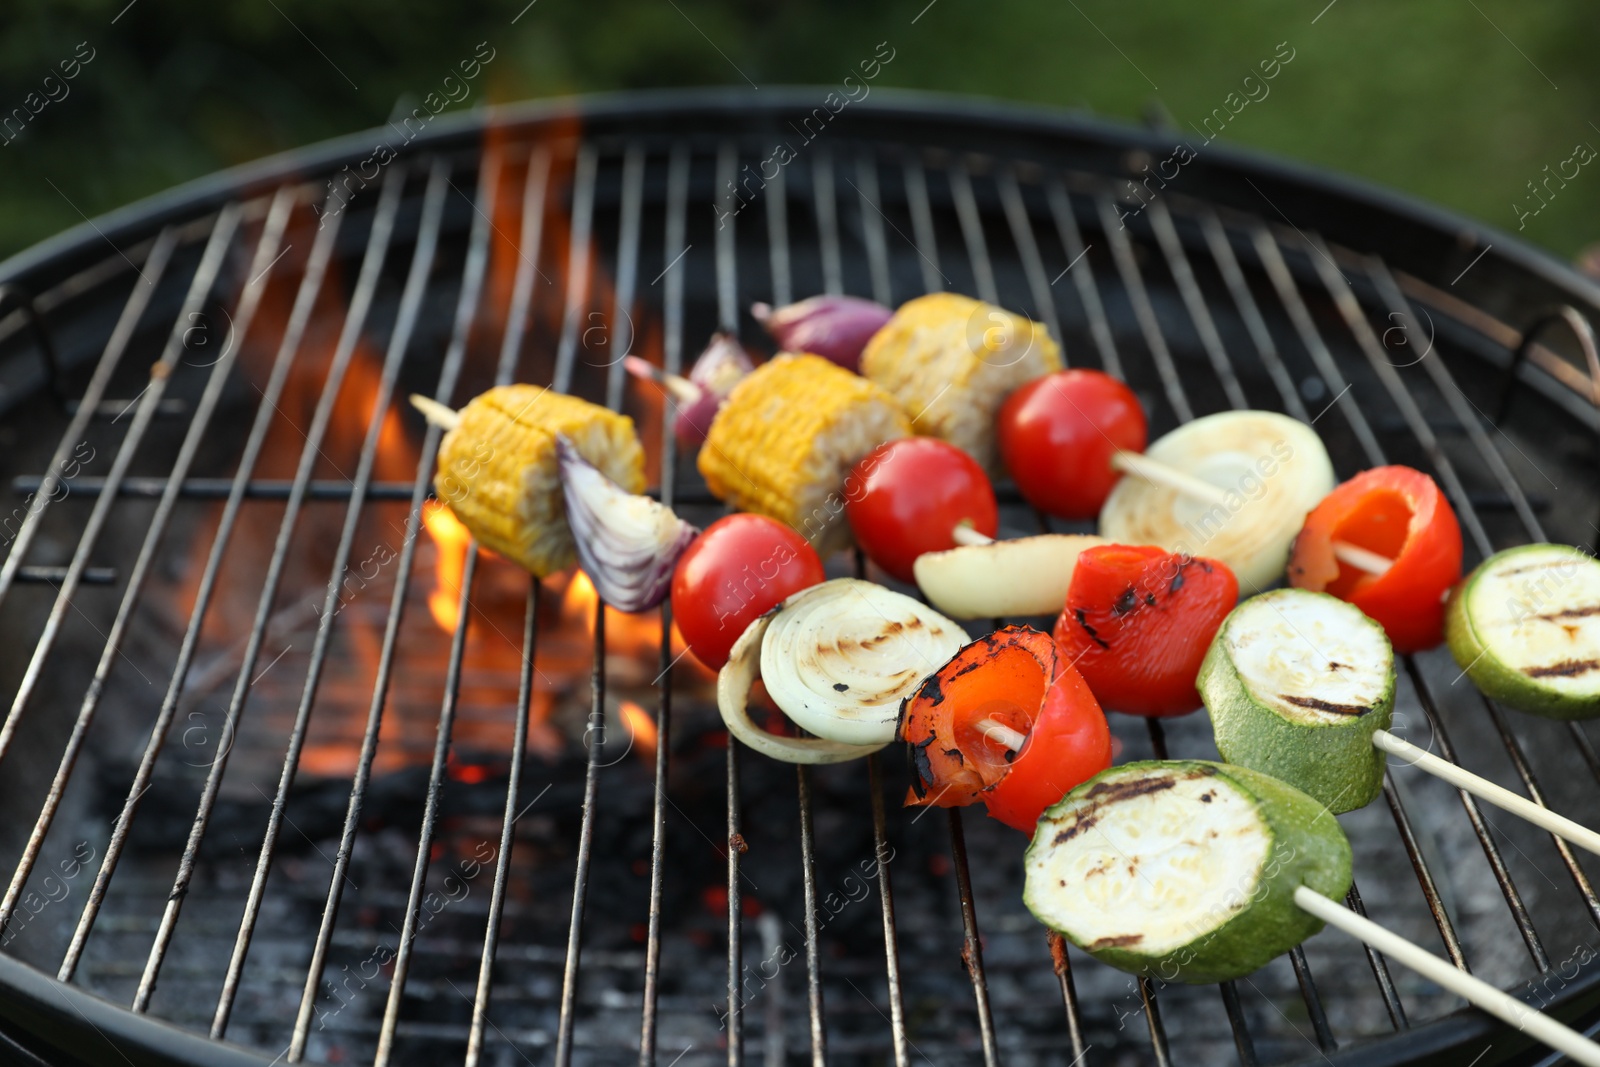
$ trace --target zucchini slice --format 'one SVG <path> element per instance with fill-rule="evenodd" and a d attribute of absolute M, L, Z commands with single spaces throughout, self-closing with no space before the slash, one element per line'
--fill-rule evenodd
<path fill-rule="evenodd" d="M 1575 547 L 1551 544 L 1532 544 L 1497 553 L 1482 564 L 1453 592 L 1446 619 L 1446 640 L 1456 661 L 1486 695 L 1520 711 L 1557 719 L 1580 719 L 1600 716 L 1600 562 Z"/>
<path fill-rule="evenodd" d="M 1204 761 L 1151 761 L 1114 767 L 1076 788 L 1043 815 L 1025 857 L 1024 902 L 1038 919 L 1102 962 L 1137 975 L 1196 984 L 1244 977 L 1321 929 L 1324 924 L 1294 904 L 1293 891 L 1302 884 L 1337 900 L 1347 892 L 1351 878 L 1351 847 L 1333 816 L 1319 803 L 1278 780 L 1250 769 Z"/>
<path fill-rule="evenodd" d="M 1327 594 L 1283 588 L 1248 599 L 1230 613 L 1213 641 L 1199 672 L 1198 687 L 1211 718 L 1217 748 L 1226 761 L 1278 777 L 1329 807 L 1335 815 L 1367 805 L 1381 792 L 1386 756 L 1371 743 L 1372 734 L 1391 725 L 1395 685 L 1394 655 L 1383 628 L 1356 607 Z"/>
<path fill-rule="evenodd" d="M 1217 486 L 1222 496 L 1215 504 L 1179 494 L 1176 490 L 1132 476 L 1120 478 L 1102 508 L 1098 532 L 1110 541 L 1133 545 L 1157 545 L 1169 551 L 1218 559 L 1232 568 L 1246 594 L 1274 585 L 1283 577 L 1291 546 L 1309 511 L 1336 486 L 1334 474 L 1325 446 L 1311 426 L 1275 412 L 1248 410 L 1214 413 L 1181 426 L 1150 444 L 1145 455 Z"/>

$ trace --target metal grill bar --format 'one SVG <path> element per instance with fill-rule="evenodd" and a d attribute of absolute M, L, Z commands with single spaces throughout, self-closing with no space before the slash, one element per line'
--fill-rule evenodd
<path fill-rule="evenodd" d="M 978 208 L 972 186 L 970 174 L 964 161 L 957 158 L 947 169 L 946 174 L 971 267 L 974 273 L 975 285 L 979 298 L 988 303 L 998 304 L 1000 300 Z"/>
<path fill-rule="evenodd" d="M 330 261 L 343 214 L 336 212 L 318 232 L 302 275 L 296 299 L 235 476 L 234 489 L 225 506 L 206 563 L 165 696 L 123 806 L 114 825 L 101 864 L 57 974 L 59 981 L 71 981 L 102 905 L 125 844 L 142 795 L 149 788 L 154 766 L 163 746 L 199 640 L 202 620 L 214 593 L 223 553 L 237 519 L 243 488 L 253 471 L 295 353 L 304 335 Z"/>
<path fill-rule="evenodd" d="M 727 972 L 727 1060 L 729 1067 L 741 1067 L 744 1058 L 743 1031 L 742 897 L 740 860 L 744 851 L 738 745 L 730 735 L 726 746 Z M 718 229 L 715 256 L 719 282 L 725 271 L 731 284 L 718 286 L 718 328 L 737 328 L 736 293 L 734 287 L 734 220 L 731 174 L 735 162 L 731 145 L 719 157 L 716 189 Z M 769 230 L 787 238 L 786 202 L 774 200 L 768 203 Z M 772 247 L 771 262 L 784 264 L 783 276 L 788 280 L 788 247 L 786 242 Z"/>
<path fill-rule="evenodd" d="M 476 986 L 465 1061 L 466 1067 L 476 1067 L 481 1057 L 495 960 L 499 942 L 516 820 L 520 812 L 520 789 L 527 742 L 532 698 L 540 582 L 530 574 L 525 605 L 517 701 L 504 811 Z M 516 248 L 518 260 L 513 282 L 512 298 L 495 377 L 496 385 L 508 384 L 514 379 L 528 322 L 536 282 L 551 161 L 548 149 L 541 144 L 532 149 L 526 170 L 521 208 L 521 227 Z"/>
<path fill-rule="evenodd" d="M 84 392 L 83 396 L 52 457 L 42 482 L 5 559 L 0 565 L 0 603 L 8 594 L 57 489 L 61 483 L 61 474 L 78 442 L 82 441 L 97 408 L 169 264 L 178 237 L 176 229 L 166 227 L 154 241 L 145 260 L 145 273 L 140 271 L 142 284 L 133 287 Z"/>
<path fill-rule="evenodd" d="M 742 935 L 740 921 L 742 909 L 739 862 L 742 842 L 738 747 L 730 737 L 727 749 L 726 772 L 727 830 L 728 955 L 727 960 L 728 970 L 727 1053 L 729 1067 L 740 1067 L 743 1062 L 743 1020 L 741 987 L 742 955 Z"/>
<path fill-rule="evenodd" d="M 1225 1010 L 1233 1036 L 1241 1067 L 1255 1067 L 1259 1063 L 1238 994 L 1236 983 L 1231 981 L 1221 984 L 1221 991 Z"/>
<path fill-rule="evenodd" d="M 734 219 L 740 209 L 734 206 L 739 201 L 735 186 L 738 163 L 737 148 L 730 140 L 721 145 L 716 162 L 716 194 L 719 202 L 715 246 L 715 267 L 717 284 L 718 322 L 719 329 L 737 335 L 739 319 L 736 267 L 734 256 L 736 232 Z"/>
<path fill-rule="evenodd" d="M 433 754 L 419 832 L 416 859 L 374 1062 L 375 1067 L 383 1067 L 390 1057 L 416 939 L 424 889 L 459 696 L 462 661 L 472 613 L 471 595 L 479 559 L 475 538 L 468 543 L 457 607 L 457 622 L 452 637 Z M 499 185 L 500 153 L 488 153 L 480 169 L 473 221 L 449 348 L 445 356 L 440 397 L 452 397 L 462 367 L 483 287 L 489 255 L 489 236 Z M 381 426 L 381 419 L 374 417 L 374 427 Z"/>
<path fill-rule="evenodd" d="M 1095 280 L 1091 263 L 1088 257 L 1089 246 L 1085 246 L 1065 185 L 1058 176 L 1052 175 L 1047 181 L 1046 190 L 1049 210 L 1069 263 L 1065 272 L 1072 275 L 1075 287 L 1089 323 L 1091 335 L 1106 373 L 1119 379 L 1125 378 L 1120 358 Z"/>
<path fill-rule="evenodd" d="M 1170 1047 L 1161 1016 L 1154 984 L 1146 977 L 1140 976 L 1137 983 L 1154 1055 L 1159 1067 L 1167 1067 L 1171 1062 Z M 1161 761 L 1169 758 L 1163 725 L 1157 718 L 1146 718 L 1145 722 L 1154 758 Z"/>
<path fill-rule="evenodd" d="M 7 926 L 55 817 L 103 693 L 144 586 L 148 574 L 176 503 L 178 481 L 172 481 L 160 500 L 130 575 L 123 597 L 48 792 L 0 907 L 0 931 Z M 238 344 L 215 364 L 174 465 L 174 477 L 180 479 L 192 463 L 238 352 Z M 275 196 L 249 274 L 258 284 L 269 269 L 284 233 L 292 206 L 292 199 L 281 191 Z M 253 283 L 245 287 L 234 321 L 238 341 L 247 336 L 265 286 Z M 19 714 L 28 692 L 24 687 L 17 695 L 12 712 Z M 70 566 L 62 582 L 63 593 L 69 592 L 74 572 Z M 81 579 L 87 569 L 79 564 L 75 575 Z M 179 321 L 186 324 L 194 321 L 184 314 Z M 80 547 L 79 556 L 87 556 L 87 548 Z"/>
<path fill-rule="evenodd" d="M 431 272 L 447 183 L 442 173 L 434 171 L 423 205 L 421 230 L 383 366 L 347 509 L 333 560 L 307 670 L 248 894 L 212 1025 L 214 1036 L 225 1032 L 255 928 L 283 821 L 289 792 L 294 781 L 339 608 L 365 494 L 372 477 L 384 415 L 391 402 L 394 386 L 411 340 Z"/>
<path fill-rule="evenodd" d="M 909 211 L 912 219 L 914 243 L 919 256 L 924 292 L 932 293 L 950 284 L 939 269 L 938 248 L 925 172 L 919 159 L 913 156 L 904 162 L 904 179 Z"/>
<path fill-rule="evenodd" d="M 1520 744 L 1508 727 L 1497 705 L 1480 694 L 1482 704 L 1494 725 L 1529 798 L 1535 803 L 1546 807 L 1543 795 Z M 1600 902 L 1588 877 L 1579 866 L 1571 847 L 1565 839 L 1551 835 L 1552 842 L 1578 889 L 1593 922 L 1600 926 Z"/>
<path fill-rule="evenodd" d="M 233 736 L 255 678 L 255 671 L 300 510 L 302 493 L 320 453 L 318 448 L 331 422 L 336 398 L 353 355 L 374 296 L 388 248 L 400 199 L 404 172 L 397 167 L 386 179 L 372 234 L 331 365 L 324 393 L 320 396 L 295 475 L 296 490 L 287 503 L 257 607 L 255 618 L 227 711 L 225 736 Z M 198 851 L 212 811 L 231 749 L 221 749 L 208 768 L 196 813 L 174 882 L 131 1007 L 138 1013 L 146 1010 L 193 875 Z"/>
<path fill-rule="evenodd" d="M 885 944 L 885 964 L 890 1006 L 891 1037 L 897 1067 L 902 1067 L 909 1062 L 909 1057 L 895 921 L 895 909 L 889 870 L 891 854 L 886 835 L 886 821 L 880 758 L 875 752 L 868 757 L 868 776 L 871 795 L 875 853 Z"/>
<path fill-rule="evenodd" d="M 1393 1027 L 1398 1031 L 1409 1028 L 1409 1023 L 1383 956 L 1370 946 L 1364 944 L 1363 948 L 1378 985 Z M 1356 884 L 1353 879 L 1351 887 L 1346 896 L 1346 905 L 1359 916 L 1366 917 L 1367 913 Z"/>
<path fill-rule="evenodd" d="M 150 369 L 150 379 L 106 478 L 112 487 L 125 475 L 154 417 L 154 406 L 162 399 L 168 378 L 182 356 L 187 328 L 204 305 L 224 265 L 224 261 L 240 219 L 237 205 L 230 205 L 218 215 L 209 240 L 184 300 L 180 316 L 171 332 L 160 360 Z M 81 576 L 109 516 L 116 497 L 112 494 L 99 497 L 84 525 L 75 550 L 0 731 L 0 760 L 9 750 L 19 720 L 58 637 Z M 199 440 L 192 435 L 186 442 L 190 459 Z M 0 905 L 0 926 L 10 911 Z M 217 381 L 216 367 L 211 378 Z"/>
<path fill-rule="evenodd" d="M 1463 791 L 1458 791 L 1465 809 L 1482 846 L 1495 878 L 1510 907 L 1514 920 L 1538 970 L 1546 970 L 1549 965 L 1548 957 L 1519 892 L 1510 877 L 1497 843 L 1488 832 L 1487 821 L 1476 798 Z M 1458 762 L 1456 752 L 1413 658 L 1403 656 L 1402 661 L 1415 689 L 1434 738 L 1439 742 L 1440 756 L 1452 762 Z"/>
<path fill-rule="evenodd" d="M 593 839 L 593 823 L 598 784 L 599 759 L 604 740 L 605 702 L 605 604 L 597 596 L 594 608 L 595 618 L 590 714 L 586 727 L 588 752 L 561 1000 L 555 1060 L 556 1067 L 567 1067 L 571 1059 L 583 917 Z M 558 391 L 569 390 L 577 342 L 578 300 L 586 300 L 590 263 L 591 220 L 597 165 L 597 151 L 586 144 L 579 149 L 573 202 L 582 205 L 582 227 L 574 223 L 568 270 L 568 312 L 559 347 L 555 381 L 559 382 Z"/>
<path fill-rule="evenodd" d="M 832 152 L 826 148 L 819 148 L 813 157 L 812 177 L 814 202 L 821 255 L 824 293 L 834 295 L 843 293 L 843 270 L 838 228 L 837 205 Z"/>
<path fill-rule="evenodd" d="M 579 336 L 579 321 L 588 299 L 588 293 L 596 174 L 598 162 L 596 149 L 585 141 L 578 149 L 574 173 L 568 272 L 564 316 L 556 356 L 556 363 L 551 388 L 558 393 L 569 393 Z"/>
<path fill-rule="evenodd" d="M 671 604 L 669 598 L 660 605 L 661 641 L 659 659 L 660 701 L 657 716 L 658 739 L 655 760 L 650 877 L 650 895 L 639 1058 L 640 1067 L 654 1067 L 656 1060 L 661 941 L 663 859 L 666 839 L 665 812 L 671 733 L 672 691 Z M 663 247 L 663 263 L 672 264 L 686 252 L 686 218 L 690 154 L 679 144 L 670 155 L 667 192 L 667 217 Z M 663 367 L 669 373 L 679 373 L 682 367 L 684 274 L 670 271 L 665 283 L 663 306 Z M 671 394 L 663 393 L 661 499 L 670 508 L 676 486 L 676 436 L 672 431 L 672 420 L 666 416 Z"/>
<path fill-rule="evenodd" d="M 827 1059 L 818 942 L 817 901 L 814 830 L 812 820 L 812 799 L 809 769 L 802 764 L 797 767 L 799 826 L 801 845 L 801 863 L 803 882 L 805 951 L 807 968 L 808 1009 L 813 1067 L 825 1067 Z"/>
<path fill-rule="evenodd" d="M 1118 221 L 1115 205 L 1109 196 L 1102 194 L 1095 198 L 1103 234 L 1109 243 L 1119 276 L 1128 295 L 1150 354 L 1162 383 L 1167 400 L 1179 422 L 1184 423 L 1192 420 L 1194 415 L 1179 377 L 1173 357 L 1162 332 L 1155 311 L 1143 282 L 1130 240 L 1119 222 L 1114 229 L 1112 224 Z"/>
<path fill-rule="evenodd" d="M 1158 198 L 1150 206 L 1151 226 L 1205 351 L 1232 407 L 1237 410 L 1247 409 L 1249 405 L 1193 272 L 1165 201 Z"/>
<path fill-rule="evenodd" d="M 866 248 L 874 300 L 885 305 L 893 303 L 886 237 L 883 226 L 884 216 L 881 206 L 876 157 L 865 152 L 857 157 L 857 183 L 855 187 L 859 197 L 863 239 Z"/>
<path fill-rule="evenodd" d="M 1021 261 L 1034 305 L 1033 314 L 1043 318 L 1053 338 L 1062 339 L 1060 321 L 1040 254 L 1038 243 L 1031 225 L 1014 166 L 1004 166 L 997 171 L 996 180 L 1001 202 L 1013 241 Z"/>
<path fill-rule="evenodd" d="M 1310 423 L 1311 416 L 1304 406 L 1263 317 L 1221 222 L 1214 211 L 1207 209 L 1200 215 L 1200 225 L 1209 250 L 1222 276 L 1255 348 L 1282 399 L 1286 412 L 1300 421 Z"/>
<path fill-rule="evenodd" d="M 982 950 L 964 835 L 961 807 L 947 808 L 953 865 L 956 874 L 963 928 L 963 943 L 961 954 L 973 986 L 985 1064 L 989 1067 L 996 1067 L 998 1059 L 994 1027 L 982 954 Z"/>

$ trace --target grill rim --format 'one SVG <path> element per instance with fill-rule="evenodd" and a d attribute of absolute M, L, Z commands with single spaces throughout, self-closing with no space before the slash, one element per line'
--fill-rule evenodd
<path fill-rule="evenodd" d="M 1415 274 L 1404 253 L 1421 235 L 1470 251 L 1490 244 L 1501 251 L 1491 257 L 1533 275 L 1554 290 L 1549 303 L 1578 302 L 1592 320 L 1600 317 L 1600 283 L 1585 277 L 1558 256 L 1494 226 L 1345 172 L 1288 160 L 1259 150 L 1213 142 L 1190 164 L 1180 193 L 1226 206 L 1237 206 L 1207 193 L 1250 176 L 1271 182 L 1266 191 L 1319 197 L 1317 231 L 1332 243 L 1360 248 L 1363 243 L 1342 238 L 1334 203 L 1370 214 L 1369 225 L 1390 226 L 1387 262 Z M 396 152 L 400 158 L 481 146 L 482 135 L 491 128 L 530 134 L 541 128 L 566 124 L 590 139 L 620 131 L 637 138 L 652 118 L 675 119 L 705 131 L 707 121 L 719 123 L 717 138 L 772 129 L 774 117 L 818 106 L 827 86 L 774 86 L 757 93 L 733 87 L 622 91 L 516 103 L 442 116 Z M 365 158 L 375 139 L 393 139 L 391 127 L 373 127 L 214 172 L 101 214 L 0 261 L 0 285 L 17 284 L 38 297 L 53 268 L 70 276 L 103 257 L 100 247 L 143 239 L 164 224 L 191 221 L 234 199 L 250 199 L 298 177 L 303 181 Z M 964 134 L 1015 142 L 1019 136 L 1105 153 L 1170 151 L 1176 143 L 1170 131 L 1152 130 L 1041 105 L 956 94 L 880 88 L 876 100 L 864 100 L 836 117 L 840 129 L 863 124 L 903 130 L 908 123 L 939 126 L 966 123 Z M 0 320 L 7 333 L 22 324 L 19 312 Z M 1394 223 L 1412 227 L 1415 232 L 1395 234 Z M 1470 287 L 1464 301 L 1482 308 Z M 1245 210 L 1265 216 L 1253 202 Z M 1528 318 L 1529 327 L 1550 309 Z M 1207 174 L 1224 180 L 1208 186 Z"/>
<path fill-rule="evenodd" d="M 73 256 L 104 257 L 94 246 L 111 235 L 144 239 L 166 223 L 201 221 L 228 202 L 262 196 L 283 183 L 320 176 L 341 162 L 361 158 L 381 129 L 351 135 L 202 178 L 104 216 L 104 234 L 90 221 L 0 263 L 0 285 L 28 270 L 65 267 Z M 405 158 L 481 147 L 482 136 L 492 127 L 532 138 L 542 126 L 579 119 L 586 141 L 619 134 L 593 122 L 643 123 L 650 115 L 669 116 L 688 124 L 719 118 L 738 122 L 744 135 L 760 134 L 765 120 L 799 105 L 814 104 L 818 90 L 790 89 L 757 101 L 753 94 L 718 90 L 630 93 L 521 105 L 469 115 L 416 139 L 404 152 Z M 71 1015 L 53 1008 L 45 994 L 52 990 L 98 1030 L 114 1033 L 132 1048 L 174 1063 L 217 1063 L 220 1046 L 244 1063 L 264 1063 L 253 1051 L 208 1039 L 148 1016 L 131 1020 L 133 1013 L 74 986 L 61 990 L 60 983 L 23 963 L 0 955 L 0 981 L 18 991 L 11 969 L 26 971 L 28 1005 L 0 1004 L 0 1016 L 16 1019 L 14 1008 L 34 1007 L 34 1015 L 54 1016 L 43 1030 L 27 1027 L 37 1037 L 77 1027 Z M 962 97 L 896 92 L 887 104 L 862 105 L 873 121 L 919 118 L 949 127 L 955 120 L 1000 127 L 1000 137 L 1031 133 L 1043 145 L 1051 135 L 1117 143 L 1118 150 L 1168 146 L 1162 135 L 1038 108 L 1013 106 Z M 1513 266 L 1518 253 L 1550 270 L 1550 282 L 1570 285 L 1569 297 L 1593 302 L 1600 289 L 1551 255 L 1480 224 L 1354 179 L 1310 170 L 1244 150 L 1218 148 L 1208 152 L 1213 164 L 1252 169 L 1298 185 L 1305 192 L 1369 199 L 1368 209 L 1412 212 L 1415 225 L 1447 223 L 1493 237 Z M 1507 1027 L 1466 1008 L 1405 1031 L 1350 1045 L 1325 1058 L 1337 1063 L 1413 1063 L 1495 1037 L 1512 1036 Z M 1600 1000 L 1599 962 L 1566 981 L 1565 996 L 1544 1008 L 1552 1014 L 1589 1013 Z M 1564 387 L 1558 382 L 1521 377 L 1547 395 Z M 115 1026 L 99 1026 L 85 1006 L 110 1015 Z M 1338 232 L 1319 225 L 1323 235 Z"/>

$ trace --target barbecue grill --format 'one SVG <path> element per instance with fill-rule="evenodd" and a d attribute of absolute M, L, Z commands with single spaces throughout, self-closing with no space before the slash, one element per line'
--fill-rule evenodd
<path fill-rule="evenodd" d="M 1326 932 L 1252 977 L 1214 989 L 1131 980 L 1048 938 L 1020 905 L 1022 838 L 974 812 L 900 809 L 909 774 L 893 751 L 854 765 L 793 770 L 741 752 L 720 730 L 709 683 L 661 617 L 610 614 L 580 577 L 539 582 L 472 548 L 428 495 L 439 436 L 403 403 L 413 390 L 455 405 L 496 381 L 543 381 L 626 410 L 639 421 L 659 497 L 702 526 L 721 510 L 675 445 L 658 395 L 624 383 L 624 353 L 680 370 L 716 327 L 763 346 L 746 305 L 842 291 L 894 304 L 931 289 L 963 291 L 1047 322 L 1071 364 L 1105 367 L 1141 392 L 1157 433 L 1212 410 L 1267 407 L 1316 424 L 1342 477 L 1385 461 L 1432 472 L 1461 516 L 1469 562 L 1528 539 L 1594 544 L 1600 396 L 1595 284 L 1504 234 L 1374 188 L 1207 143 L 1175 178 L 1151 178 L 1177 137 L 1053 112 L 885 91 L 831 114 L 823 90 L 618 95 L 441 117 L 380 167 L 371 158 L 395 131 L 374 131 L 209 178 L 87 224 L 0 264 L 0 433 L 14 497 L 0 586 L 5 631 L 0 844 L 0 1044 L 24 1063 L 766 1063 L 1535 1063 L 1547 1053 L 1354 942 Z M 1381 802 L 1342 818 L 1356 849 L 1356 886 L 1347 903 L 1583 1029 L 1600 1016 L 1600 899 L 1568 845 L 1394 764 Z M 1443 650 L 1403 659 L 1395 732 L 1588 822 L 1600 821 L 1600 760 L 1583 726 L 1515 717 L 1476 695 Z M 1121 756 L 1215 756 L 1203 715 L 1164 723 L 1115 717 Z M 1001 485 L 1005 529 L 1071 528 L 1037 516 Z"/>

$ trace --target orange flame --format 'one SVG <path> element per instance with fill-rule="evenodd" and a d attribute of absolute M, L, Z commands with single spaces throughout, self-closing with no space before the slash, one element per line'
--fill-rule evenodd
<path fill-rule="evenodd" d="M 422 522 L 434 543 L 436 556 L 434 587 L 428 597 L 428 607 L 433 619 L 442 631 L 453 634 L 459 622 L 459 597 L 465 569 L 466 553 L 472 535 L 445 503 L 430 498 L 424 504 Z"/>
<path fill-rule="evenodd" d="M 631 701 L 624 700 L 619 703 L 619 711 L 622 719 L 633 739 L 633 749 L 644 762 L 654 762 L 659 739 L 659 732 L 656 723 L 651 715 L 639 705 Z"/>

